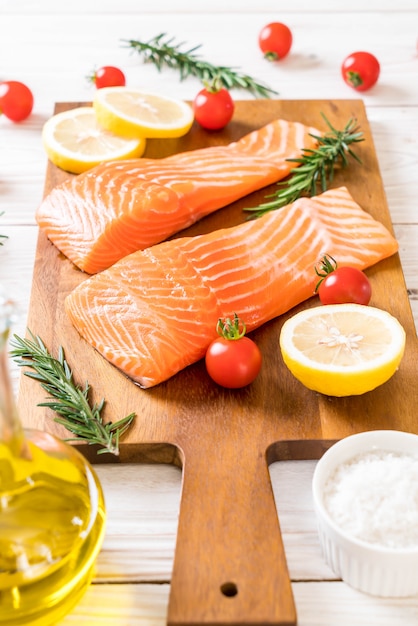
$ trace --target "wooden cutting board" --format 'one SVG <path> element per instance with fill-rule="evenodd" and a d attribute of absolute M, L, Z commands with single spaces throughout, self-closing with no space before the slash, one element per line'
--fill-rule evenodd
<path fill-rule="evenodd" d="M 397 317 L 407 332 L 406 354 L 396 375 L 382 387 L 361 397 L 331 398 L 309 391 L 293 378 L 282 362 L 278 345 L 280 329 L 285 318 L 296 310 L 269 323 L 252 334 L 263 354 L 264 366 L 258 379 L 248 388 L 233 391 L 220 388 L 209 379 L 201 361 L 149 391 L 138 388 L 85 343 L 69 323 L 63 311 L 63 299 L 86 275 L 78 270 L 40 233 L 35 262 L 28 328 L 41 337 L 53 354 L 61 344 L 78 382 L 90 381 L 96 399 L 107 398 L 105 419 L 116 420 L 135 410 L 137 418 L 121 443 L 120 457 L 96 456 L 94 448 L 80 444 L 80 449 L 93 461 L 146 462 L 176 463 L 184 468 L 177 542 L 167 622 L 173 625 L 227 624 L 296 624 L 296 614 L 268 470 L 270 462 L 286 459 L 318 458 L 336 440 L 356 432 L 381 428 L 418 432 L 417 339 L 398 254 L 368 270 L 373 289 L 372 304 L 385 309 Z M 210 134 L 195 125 L 187 136 L 177 140 L 149 140 L 146 155 L 151 158 L 214 144 L 228 143 L 278 117 L 294 120 L 326 130 L 321 111 L 339 129 L 352 117 L 357 118 L 366 139 L 356 149 L 363 165 L 352 160 L 348 169 L 337 172 L 333 186 L 346 185 L 357 202 L 392 231 L 392 226 L 368 121 L 362 101 L 264 101 L 237 101 L 234 119 L 224 131 Z M 36 406 L 45 396 L 38 383 L 22 376 L 18 407 L 26 425 L 47 430 L 65 438 L 69 434 L 54 422 L 51 412 Z M 242 222 L 247 216 L 241 208 L 260 204 L 275 185 L 217 212 L 180 234 L 191 235 Z M 44 194 L 70 175 L 48 164 Z M 84 103 L 58 103 L 56 112 Z M 298 308 L 319 304 L 316 296 Z"/>

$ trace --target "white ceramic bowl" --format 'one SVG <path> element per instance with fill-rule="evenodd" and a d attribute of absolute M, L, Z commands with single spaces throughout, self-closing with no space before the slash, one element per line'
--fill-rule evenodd
<path fill-rule="evenodd" d="M 356 538 L 336 523 L 334 514 L 331 515 L 324 505 L 324 487 L 336 468 L 359 454 L 379 450 L 412 455 L 418 455 L 418 435 L 393 430 L 380 430 L 361 433 L 346 437 L 330 447 L 316 465 L 313 478 L 313 497 L 320 542 L 325 560 L 337 576 L 354 588 L 372 595 L 384 597 L 404 597 L 418 594 L 418 544 L 408 548 L 392 548 Z"/>

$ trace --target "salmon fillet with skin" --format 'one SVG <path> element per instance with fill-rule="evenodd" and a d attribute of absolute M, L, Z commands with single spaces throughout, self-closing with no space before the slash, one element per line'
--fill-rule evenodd
<path fill-rule="evenodd" d="M 324 254 L 331 254 L 341 265 L 348 264 L 363 270 L 398 251 L 397 241 L 387 229 L 363 210 L 352 198 L 344 186 L 310 199 L 305 198 L 253 221 L 207 234 L 168 241 L 126 257 L 104 272 L 88 278 L 66 298 L 65 309 L 73 325 L 84 339 L 96 349 L 111 363 L 145 389 L 168 379 L 182 369 L 203 357 L 211 341 L 217 336 L 216 325 L 219 318 L 230 317 L 235 313 L 245 322 L 249 332 L 313 296 L 317 278 L 313 268 Z"/>
<path fill-rule="evenodd" d="M 319 131 L 296 122 L 276 120 L 226 146 L 214 146 L 176 154 L 162 159 L 139 159 L 104 163 L 57 186 L 47 195 L 36 212 L 36 219 L 40 227 L 61 252 L 83 271 L 92 274 L 103 270 L 131 252 L 149 247 L 164 240 L 209 214 L 255 191 L 286 177 L 295 164 L 286 160 L 302 157 L 302 150 L 316 148 L 317 142 L 310 134 L 320 135 Z"/>

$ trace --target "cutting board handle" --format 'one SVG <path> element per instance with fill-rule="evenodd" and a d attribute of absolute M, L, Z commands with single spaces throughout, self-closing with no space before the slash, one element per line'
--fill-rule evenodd
<path fill-rule="evenodd" d="M 234 455 L 219 448 L 211 455 L 192 453 L 184 455 L 180 513 L 167 621 L 169 626 L 249 624 L 296 625 L 296 614 L 277 513 L 265 454 L 242 448 Z"/>

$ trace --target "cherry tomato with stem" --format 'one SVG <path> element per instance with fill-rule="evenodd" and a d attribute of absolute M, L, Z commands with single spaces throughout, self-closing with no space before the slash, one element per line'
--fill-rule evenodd
<path fill-rule="evenodd" d="M 5 81 L 0 83 L 0 114 L 2 113 L 9 119 L 14 122 L 19 122 L 28 118 L 32 111 L 34 103 L 34 98 L 31 90 L 27 85 L 19 81 Z"/>
<path fill-rule="evenodd" d="M 380 74 L 380 65 L 378 59 L 372 54 L 368 52 L 360 51 L 348 55 L 344 60 L 341 67 L 342 76 L 347 85 L 358 91 L 366 91 L 376 84 Z"/>
<path fill-rule="evenodd" d="M 287 25 L 280 22 L 272 22 L 263 27 L 259 33 L 258 42 L 260 48 L 263 53 L 265 58 L 270 61 L 276 61 L 284 58 L 290 51 L 293 41 L 292 33 L 290 29 Z"/>
<path fill-rule="evenodd" d="M 372 290 L 370 282 L 366 275 L 359 269 L 349 266 L 339 266 L 333 257 L 325 255 L 315 270 L 320 279 L 315 289 L 315 293 L 317 293 L 322 304 L 332 304 L 353 303 L 365 305 L 369 304 L 372 294 Z"/>
<path fill-rule="evenodd" d="M 254 381 L 260 371 L 262 363 L 262 355 L 256 343 L 246 335 L 246 326 L 235 313 L 234 319 L 218 320 L 217 329 L 219 337 L 212 341 L 206 353 L 205 362 L 208 374 L 216 383 L 226 388 L 235 389 L 245 387 Z"/>
<path fill-rule="evenodd" d="M 212 83 L 206 85 L 195 97 L 192 106 L 194 112 L 194 116 L 199 125 L 208 130 L 221 130 L 230 122 L 234 114 L 235 104 L 233 99 L 228 90 L 221 85 L 216 78 Z"/>
<path fill-rule="evenodd" d="M 103 66 L 98 69 L 90 76 L 88 78 L 89 81 L 94 83 L 97 89 L 108 87 L 121 86 L 125 86 L 126 82 L 126 78 L 123 72 L 119 68 L 112 66 Z"/>

